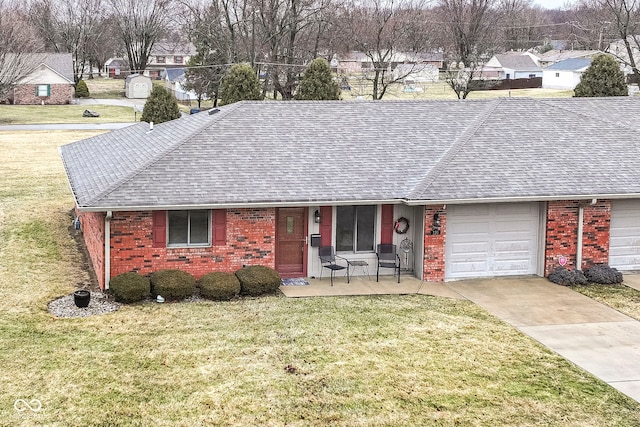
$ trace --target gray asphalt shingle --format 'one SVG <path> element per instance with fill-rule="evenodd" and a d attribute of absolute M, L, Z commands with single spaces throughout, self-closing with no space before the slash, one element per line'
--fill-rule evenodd
<path fill-rule="evenodd" d="M 205 112 L 158 125 L 150 132 L 144 123 L 61 147 L 61 154 L 78 206 L 88 209 L 166 208 L 172 206 L 237 206 L 262 203 L 287 204 L 403 200 L 449 200 L 483 198 L 554 197 L 577 195 L 640 193 L 640 173 L 635 172 L 640 146 L 636 124 L 630 121 L 640 113 L 640 101 L 630 98 L 606 99 L 510 99 L 470 101 L 310 102 L 243 102 L 220 108 L 213 116 Z"/>

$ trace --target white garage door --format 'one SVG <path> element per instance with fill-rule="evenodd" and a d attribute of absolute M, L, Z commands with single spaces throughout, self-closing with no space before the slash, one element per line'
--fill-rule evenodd
<path fill-rule="evenodd" d="M 540 212 L 538 203 L 514 203 L 511 204 L 461 205 L 449 205 L 447 214 L 446 237 L 445 279 L 535 274 L 537 270 Z"/>
<path fill-rule="evenodd" d="M 620 270 L 640 270 L 640 200 L 614 200 L 612 203 L 610 233 L 609 265 Z"/>

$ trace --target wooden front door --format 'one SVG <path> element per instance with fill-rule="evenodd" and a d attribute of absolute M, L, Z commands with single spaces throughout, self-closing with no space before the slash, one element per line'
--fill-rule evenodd
<path fill-rule="evenodd" d="M 307 230 L 307 208 L 279 208 L 276 215 L 277 221 L 276 244 L 276 269 L 282 277 L 306 277 L 306 266 L 307 246 L 306 242 Z"/>

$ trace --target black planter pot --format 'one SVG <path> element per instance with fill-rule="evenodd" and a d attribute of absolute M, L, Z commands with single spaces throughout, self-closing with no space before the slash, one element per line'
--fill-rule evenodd
<path fill-rule="evenodd" d="M 74 302 L 76 306 L 80 308 L 84 308 L 88 307 L 90 300 L 90 296 L 91 298 L 90 292 L 86 290 L 78 290 L 74 292 Z"/>

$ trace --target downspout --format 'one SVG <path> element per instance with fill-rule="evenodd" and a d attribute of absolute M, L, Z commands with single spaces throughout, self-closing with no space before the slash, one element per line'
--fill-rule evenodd
<path fill-rule="evenodd" d="M 581 204 L 579 205 L 578 218 L 577 243 L 576 252 L 576 264 L 575 269 L 580 270 L 582 269 L 583 233 L 584 209 L 585 205 Z M 597 199 L 592 199 L 588 206 L 596 205 Z"/>
<path fill-rule="evenodd" d="M 579 206 L 578 217 L 577 243 L 576 252 L 576 263 L 575 270 L 581 270 L 582 260 L 582 255 L 583 233 L 583 227 L 584 209 L 584 205 L 580 204 Z"/>
<path fill-rule="evenodd" d="M 105 218 L 105 235 L 104 239 L 105 247 L 104 253 L 105 255 L 104 266 L 104 275 L 105 291 L 109 289 L 110 273 L 110 222 L 112 218 L 112 211 L 107 211 Z"/>

